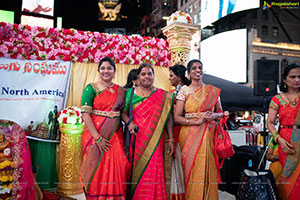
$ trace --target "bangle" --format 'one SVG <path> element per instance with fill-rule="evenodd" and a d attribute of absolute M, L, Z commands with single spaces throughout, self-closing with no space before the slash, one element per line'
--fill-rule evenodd
<path fill-rule="evenodd" d="M 102 139 L 101 135 L 99 133 L 96 138 L 94 138 L 95 141 L 99 140 L 101 138 Z"/>
<path fill-rule="evenodd" d="M 275 142 L 278 143 L 279 136 L 280 137 L 282 137 L 278 134 L 274 137 L 273 137 Z"/>
<path fill-rule="evenodd" d="M 186 122 L 189 127 L 190 124 L 189 121 L 190 123 L 189 119 L 186 119 Z"/>
<path fill-rule="evenodd" d="M 278 131 L 276 131 L 272 133 L 272 137 L 275 139 L 276 136 L 279 135 Z"/>
<path fill-rule="evenodd" d="M 175 139 L 174 138 L 170 138 L 169 137 L 168 142 L 175 142 Z"/>

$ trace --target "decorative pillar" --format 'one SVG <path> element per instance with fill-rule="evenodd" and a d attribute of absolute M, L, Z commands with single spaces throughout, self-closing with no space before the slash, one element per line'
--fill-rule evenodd
<path fill-rule="evenodd" d="M 60 154 L 59 174 L 58 181 L 58 188 L 57 193 L 68 195 L 74 195 L 83 193 L 83 186 L 80 180 L 80 167 L 82 163 L 83 154 L 82 141 L 82 134 L 84 131 L 84 125 L 60 124 L 59 129 L 61 133 Z"/>
<path fill-rule="evenodd" d="M 171 65 L 178 64 L 182 64 L 186 66 L 189 60 L 189 56 L 191 48 L 190 47 L 190 41 L 192 40 L 192 36 L 196 31 L 200 29 L 200 26 L 198 25 L 183 23 L 175 22 L 167 26 L 162 29 L 163 33 L 167 38 L 167 40 L 169 44 L 169 50 L 171 54 Z"/>

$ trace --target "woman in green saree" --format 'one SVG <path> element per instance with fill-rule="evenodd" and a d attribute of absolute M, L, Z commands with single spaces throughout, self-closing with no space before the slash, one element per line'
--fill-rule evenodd
<path fill-rule="evenodd" d="M 167 199 L 164 170 L 164 159 L 163 155 L 164 149 L 164 135 L 166 134 L 165 127 L 169 136 L 167 153 L 172 154 L 174 150 L 174 143 L 172 123 L 170 116 L 173 94 L 164 90 L 153 87 L 154 75 L 154 70 L 150 64 L 142 64 L 138 69 L 138 74 L 139 86 L 137 86 L 133 93 L 133 88 L 129 89 L 126 93 L 125 108 L 122 114 L 122 118 L 127 125 L 131 135 L 136 134 L 136 140 L 130 142 L 135 142 L 134 156 L 132 156 L 132 148 L 130 149 L 129 158 L 135 158 L 130 162 L 133 162 L 133 171 L 131 183 L 130 199 Z M 133 118 L 130 122 L 128 114 L 131 94 L 132 94 L 132 112 Z M 140 130 L 138 132 L 136 127 Z"/>

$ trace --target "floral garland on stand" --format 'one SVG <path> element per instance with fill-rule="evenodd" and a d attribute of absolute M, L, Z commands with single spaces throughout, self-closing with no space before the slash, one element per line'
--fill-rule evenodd
<path fill-rule="evenodd" d="M 116 64 L 142 64 L 143 62 L 147 62 L 153 65 L 168 67 L 170 66 L 171 55 L 168 51 L 168 43 L 163 39 L 147 37 L 143 37 L 139 35 L 133 35 L 129 36 L 125 35 L 119 35 L 70 29 L 47 28 L 18 24 L 12 24 L 1 22 L 0 25 L 0 57 L 34 60 L 58 60 L 78 62 L 85 62 L 98 63 L 102 58 L 107 56 L 113 58 Z"/>

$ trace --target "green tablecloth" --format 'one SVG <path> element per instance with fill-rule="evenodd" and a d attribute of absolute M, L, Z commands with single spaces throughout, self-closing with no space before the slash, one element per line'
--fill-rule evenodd
<path fill-rule="evenodd" d="M 37 170 L 36 180 L 38 184 L 41 189 L 50 189 L 57 188 L 58 176 L 57 177 L 56 155 L 56 145 L 59 145 L 59 141 L 48 140 L 36 138 L 35 137 L 27 136 L 27 138 L 29 143 L 31 154 L 32 164 Z"/>

